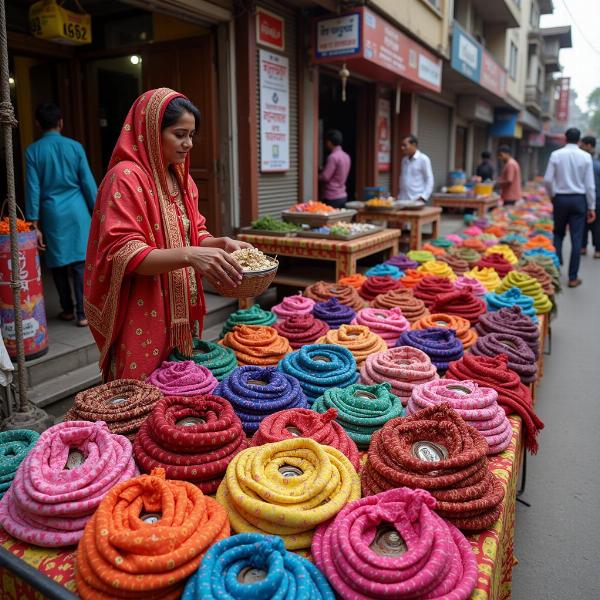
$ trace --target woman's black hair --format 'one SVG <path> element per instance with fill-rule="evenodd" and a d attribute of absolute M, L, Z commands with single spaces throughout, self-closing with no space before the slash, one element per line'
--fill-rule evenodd
<path fill-rule="evenodd" d="M 198 134 L 200 126 L 200 111 L 190 100 L 184 97 L 177 97 L 170 101 L 164 112 L 161 125 L 161 130 L 174 125 L 185 112 L 191 113 L 193 115 L 195 122 L 195 130 Z"/>

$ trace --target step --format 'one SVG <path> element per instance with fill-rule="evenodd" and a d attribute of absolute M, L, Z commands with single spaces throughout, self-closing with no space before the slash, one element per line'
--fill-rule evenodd
<path fill-rule="evenodd" d="M 208 292 L 205 293 L 206 313 L 204 321 L 204 325 L 205 329 L 224 322 L 229 316 L 233 312 L 238 309 L 238 300 L 234 298 L 229 298 Z"/>

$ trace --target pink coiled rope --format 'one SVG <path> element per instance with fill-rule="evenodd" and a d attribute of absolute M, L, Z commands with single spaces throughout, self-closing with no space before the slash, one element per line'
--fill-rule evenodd
<path fill-rule="evenodd" d="M 155 386 L 166 396 L 199 396 L 210 395 L 218 385 L 218 381 L 214 376 L 209 369 L 192 361 L 172 362 L 164 361 L 161 366 L 157 369 L 148 377 L 147 382 Z"/>
<path fill-rule="evenodd" d="M 313 299 L 305 297 L 300 293 L 296 295 L 284 298 L 281 303 L 273 307 L 271 310 L 278 318 L 283 320 L 296 315 L 304 315 L 311 314 L 315 304 Z"/>
<path fill-rule="evenodd" d="M 427 407 L 443 403 L 447 403 L 470 425 L 479 431 L 486 440 L 489 447 L 488 454 L 496 454 L 506 449 L 512 440 L 512 427 L 504 411 L 497 403 L 498 393 L 491 387 L 481 387 L 475 382 L 468 380 L 457 382 L 452 380 L 440 379 L 413 388 L 412 394 L 407 406 L 407 413 L 413 414 Z"/>
<path fill-rule="evenodd" d="M 465 291 L 470 292 L 474 295 L 478 297 L 483 297 L 487 292 L 487 290 L 483 283 L 475 278 L 463 275 L 457 278 L 453 283 L 455 289 L 459 291 Z"/>
<path fill-rule="evenodd" d="M 409 330 L 412 326 L 403 314 L 400 308 L 396 307 L 391 309 L 365 308 L 359 311 L 352 323 L 355 324 L 367 326 L 371 332 L 376 334 L 383 338 L 389 348 L 393 347 L 402 333 Z"/>

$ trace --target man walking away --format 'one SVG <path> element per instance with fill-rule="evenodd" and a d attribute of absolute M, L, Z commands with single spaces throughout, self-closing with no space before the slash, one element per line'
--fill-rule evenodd
<path fill-rule="evenodd" d="M 596 138 L 593 136 L 586 136 L 581 139 L 580 148 L 589 153 L 592 157 L 594 177 L 596 204 L 595 203 L 596 219 L 590 224 L 586 224 L 581 253 L 585 256 L 587 249 L 588 237 L 588 233 L 592 232 L 592 242 L 595 248 L 594 259 L 600 259 L 600 220 L 599 216 L 600 206 L 600 159 L 595 156 L 596 144 Z"/>
<path fill-rule="evenodd" d="M 322 185 L 322 200 L 327 204 L 335 208 L 340 209 L 344 207 L 347 201 L 346 181 L 351 167 L 351 157 L 342 149 L 343 138 L 342 133 L 338 130 L 333 129 L 325 132 L 325 145 L 329 153 L 324 167 L 319 176 L 319 180 Z"/>
<path fill-rule="evenodd" d="M 482 182 L 488 181 L 492 181 L 494 177 L 494 168 L 491 162 L 491 153 L 488 151 L 482 151 L 481 156 L 482 162 L 477 166 L 476 171 L 476 176 L 480 177 Z"/>
<path fill-rule="evenodd" d="M 77 325 L 83 327 L 87 326 L 83 305 L 84 264 L 92 211 L 94 206 L 97 190 L 97 186 L 89 166 L 84 149 L 79 142 L 61 135 L 63 121 L 60 108 L 53 103 L 45 103 L 36 108 L 35 118 L 43 133 L 42 137 L 26 149 L 26 218 L 32 222 L 37 233 L 39 249 L 44 250 L 46 263 L 51 270 L 62 308 L 59 318 L 66 321 L 76 320 Z M 72 272 L 75 296 L 75 306 L 69 279 L 69 271 Z"/>
<path fill-rule="evenodd" d="M 544 183 L 553 202 L 554 230 L 554 244 L 561 263 L 563 263 L 562 246 L 568 224 L 570 232 L 572 249 L 569 263 L 568 286 L 572 288 L 579 286 L 582 282 L 578 277 L 581 250 L 586 221 L 586 208 L 587 210 L 587 222 L 591 223 L 596 219 L 595 208 L 596 199 L 592 159 L 590 154 L 579 148 L 580 132 L 578 128 L 571 128 L 566 131 L 566 145 L 551 154 L 544 178 Z"/>
<path fill-rule="evenodd" d="M 418 149 L 418 139 L 413 135 L 409 135 L 402 140 L 401 147 L 404 154 L 401 164 L 401 171 L 399 183 L 399 200 L 421 200 L 426 202 L 432 194 L 434 186 L 434 179 L 431 164 L 429 157 Z"/>
<path fill-rule="evenodd" d="M 512 156 L 512 152 L 509 146 L 502 145 L 498 149 L 498 157 L 503 165 L 503 168 L 498 183 L 500 187 L 502 200 L 504 205 L 513 205 L 522 198 L 521 179 L 521 170 L 519 164 Z"/>

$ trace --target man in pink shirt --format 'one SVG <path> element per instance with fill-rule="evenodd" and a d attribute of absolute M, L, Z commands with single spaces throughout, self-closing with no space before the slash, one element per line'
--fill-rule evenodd
<path fill-rule="evenodd" d="M 351 164 L 350 156 L 342 149 L 343 138 L 340 130 L 328 130 L 325 135 L 325 145 L 329 152 L 325 166 L 318 177 L 321 184 L 321 198 L 323 202 L 335 208 L 343 208 L 347 201 L 346 181 L 350 170 Z"/>
<path fill-rule="evenodd" d="M 513 204 L 522 198 L 521 181 L 521 172 L 519 164 L 512 156 L 511 149 L 507 146 L 503 145 L 498 148 L 498 157 L 504 166 L 498 182 L 501 192 L 501 196 L 504 204 L 507 205 Z"/>

